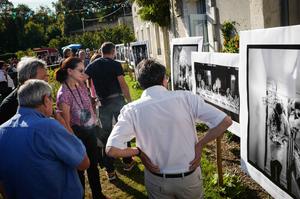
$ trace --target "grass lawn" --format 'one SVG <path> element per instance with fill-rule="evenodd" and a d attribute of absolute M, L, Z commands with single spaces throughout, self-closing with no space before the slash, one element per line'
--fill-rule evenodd
<path fill-rule="evenodd" d="M 141 95 L 143 91 L 144 90 L 140 89 L 136 81 L 132 80 L 135 78 L 128 75 L 125 76 L 125 81 L 127 82 L 130 92 L 131 96 L 133 101 L 138 99 L 138 97 L 139 99 Z"/>

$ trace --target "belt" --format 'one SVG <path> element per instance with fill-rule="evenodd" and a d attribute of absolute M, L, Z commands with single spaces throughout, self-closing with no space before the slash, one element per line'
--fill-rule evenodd
<path fill-rule="evenodd" d="M 123 96 L 123 95 L 119 93 L 114 93 L 116 94 L 112 94 L 108 96 L 105 98 L 100 98 L 100 102 L 101 101 L 108 99 L 117 98 L 115 97 Z"/>
<path fill-rule="evenodd" d="M 154 175 L 161 177 L 168 178 L 181 178 L 186 177 L 194 172 L 196 170 L 192 170 L 192 171 L 185 172 L 185 173 L 169 174 L 165 174 L 155 173 L 151 171 L 148 171 Z"/>

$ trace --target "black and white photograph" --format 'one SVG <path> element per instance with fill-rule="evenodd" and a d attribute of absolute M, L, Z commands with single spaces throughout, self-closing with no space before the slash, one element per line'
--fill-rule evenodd
<path fill-rule="evenodd" d="M 135 42 L 131 43 L 131 47 L 133 59 L 134 67 L 136 67 L 140 62 L 141 61 L 144 59 L 145 59 L 149 58 L 148 49 L 148 47 L 147 42 L 143 41 L 145 42 Z"/>
<path fill-rule="evenodd" d="M 300 45 L 248 45 L 247 52 L 247 77 L 248 105 L 248 162 L 253 166 L 260 171 L 275 184 L 294 198 L 300 199 L 300 78 Z"/>
<path fill-rule="evenodd" d="M 171 73 L 172 89 L 175 90 L 188 90 L 192 91 L 193 89 L 193 85 L 194 79 L 193 81 L 192 67 L 191 56 L 192 52 L 202 51 L 202 46 L 203 38 L 201 37 L 191 37 L 187 38 L 177 38 L 172 40 L 171 63 Z"/>
<path fill-rule="evenodd" d="M 126 61 L 125 52 L 125 48 L 124 44 L 117 44 L 116 47 L 116 60 L 121 62 L 125 62 Z"/>
<path fill-rule="evenodd" d="M 174 80 L 174 90 L 188 90 L 192 91 L 193 87 L 192 88 L 193 84 L 192 76 L 193 77 L 192 73 L 191 52 L 196 51 L 198 51 L 198 45 L 174 45 L 173 48 L 173 67 L 174 77 L 173 82 Z"/>
<path fill-rule="evenodd" d="M 232 53 L 201 52 L 192 52 L 192 70 L 195 88 L 193 90 L 194 93 L 201 96 L 206 102 L 214 106 L 224 112 L 232 118 L 233 124 L 227 129 L 232 133 L 240 138 L 240 105 L 239 82 L 239 55 Z"/>
<path fill-rule="evenodd" d="M 206 101 L 220 109 L 230 116 L 233 120 L 239 123 L 239 105 L 240 101 L 238 83 L 238 67 L 232 67 L 200 63 L 195 61 L 194 65 L 196 85 L 196 94 L 200 95 Z"/>

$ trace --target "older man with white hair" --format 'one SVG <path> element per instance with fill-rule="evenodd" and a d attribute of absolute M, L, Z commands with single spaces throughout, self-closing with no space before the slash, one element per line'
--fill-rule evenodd
<path fill-rule="evenodd" d="M 31 79 L 39 79 L 41 80 L 48 81 L 48 75 L 47 71 L 46 64 L 45 62 L 39 59 L 32 57 L 25 57 L 21 59 L 17 66 L 19 84 L 23 84 L 26 80 Z M 0 106 L 0 125 L 2 124 L 11 118 L 17 111 L 18 104 L 17 97 L 18 86 L 14 91 L 9 94 L 2 102 Z"/>
<path fill-rule="evenodd" d="M 49 117 L 52 115 L 52 106 L 51 87 L 47 82 L 40 80 L 27 80 L 18 90 L 19 107 L 17 113 L 9 120 L 0 126 L 0 157 L 1 161 L 0 168 L 0 189 L 2 183 L 2 188 L 7 198 L 21 199 L 26 198 L 36 199 L 40 198 L 47 199 L 81 199 L 84 195 L 76 169 L 80 170 L 84 170 L 88 168 L 90 163 L 84 146 L 80 140 L 74 135 L 70 133 L 57 121 Z"/>

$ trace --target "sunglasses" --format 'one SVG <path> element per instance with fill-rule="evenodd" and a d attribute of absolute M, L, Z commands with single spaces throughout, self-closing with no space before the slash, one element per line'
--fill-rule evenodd
<path fill-rule="evenodd" d="M 76 70 L 81 73 L 84 73 L 84 69 L 73 69 Z"/>

